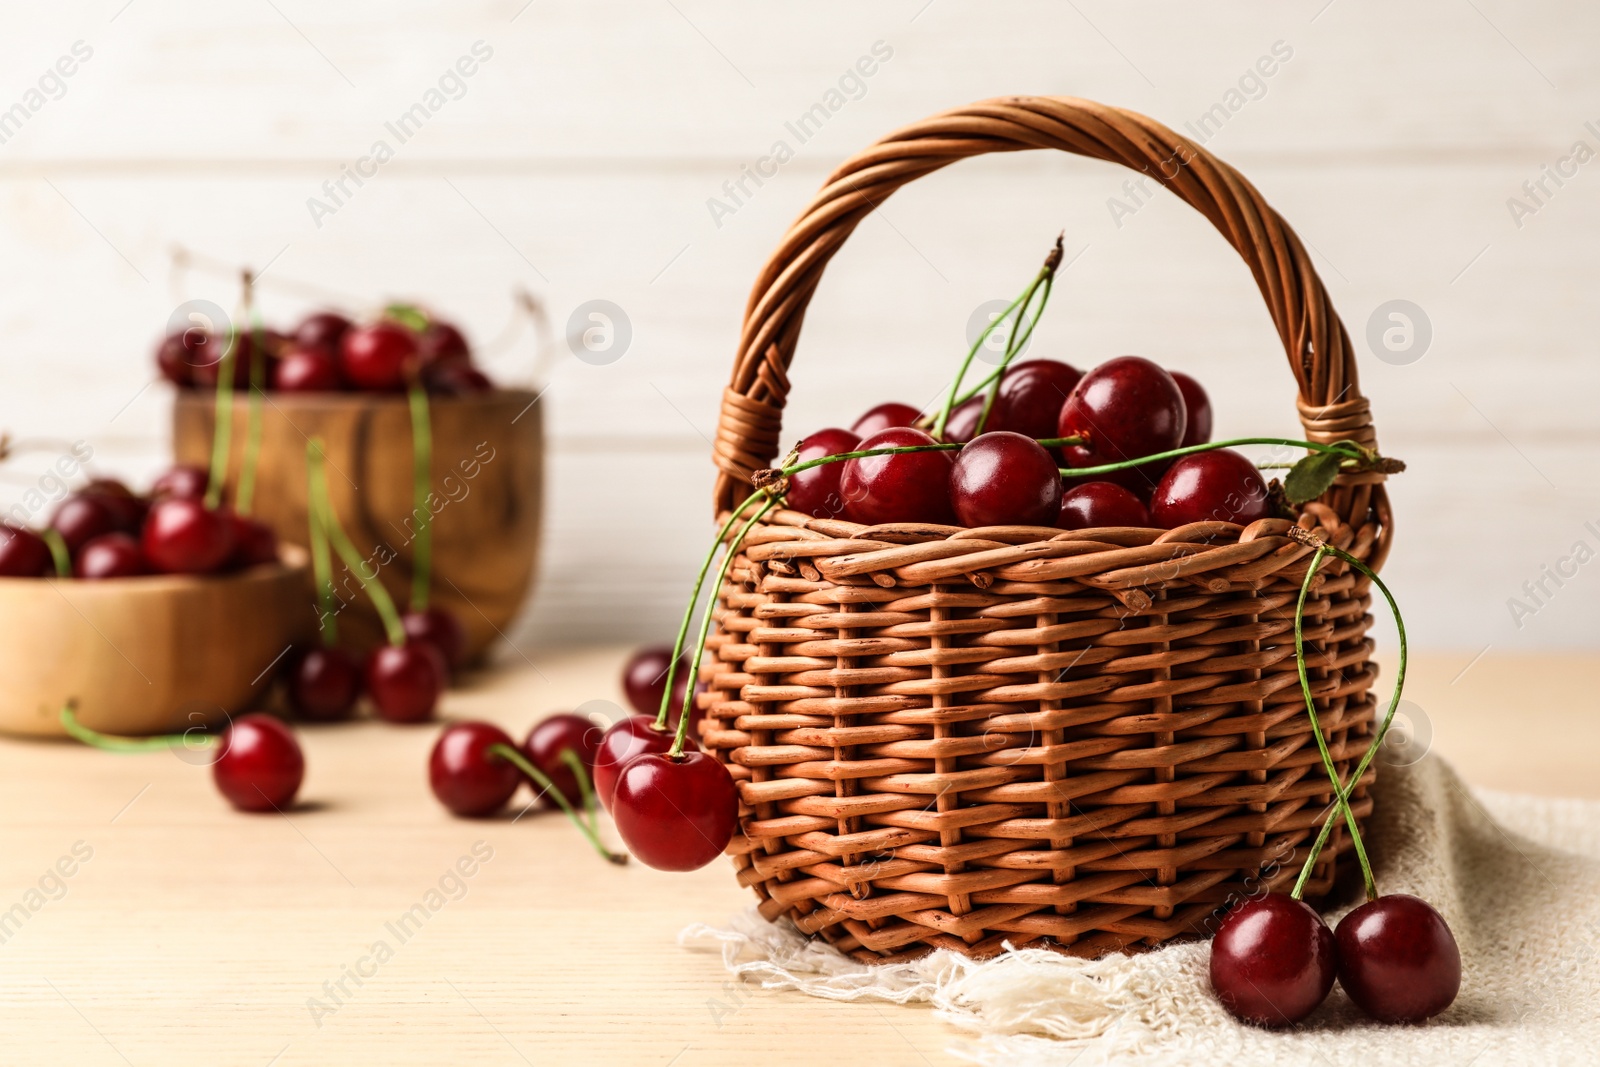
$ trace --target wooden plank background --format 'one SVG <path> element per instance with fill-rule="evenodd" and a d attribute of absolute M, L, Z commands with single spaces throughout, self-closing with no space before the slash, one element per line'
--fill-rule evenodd
<path fill-rule="evenodd" d="M 550 496 L 541 588 L 515 635 L 521 645 L 666 636 L 708 531 L 709 444 L 748 285 L 785 225 L 836 162 L 885 131 L 946 106 L 1016 92 L 1078 94 L 1142 110 L 1176 127 L 1225 114 L 1207 145 L 1245 171 L 1305 238 L 1354 336 L 1383 302 L 1406 298 L 1425 309 L 1434 341 L 1420 361 L 1394 366 L 1362 351 L 1384 448 L 1412 465 L 1393 487 L 1401 534 L 1390 568 L 1418 644 L 1467 650 L 1593 646 L 1600 635 L 1600 496 L 1592 473 L 1600 448 L 1596 355 L 1600 162 L 1564 162 L 1579 141 L 1600 152 L 1599 9 L 1574 2 L 1317 0 L 1228 4 L 907 1 L 769 6 L 718 0 L 482 0 L 455 4 L 100 0 L 8 10 L 0 47 L 0 423 L 17 435 L 90 440 L 103 466 L 144 477 L 163 465 L 169 394 L 151 380 L 150 347 L 177 303 L 194 296 L 233 306 L 231 282 L 197 274 L 173 286 L 168 251 L 175 244 L 267 270 L 266 311 L 287 320 L 308 304 L 270 283 L 299 279 L 371 304 L 393 295 L 422 296 L 487 340 L 507 324 L 513 285 L 538 292 L 560 326 L 582 301 L 603 297 L 626 309 L 634 341 L 618 362 L 593 367 L 561 351 L 549 374 Z M 794 376 L 791 433 L 845 421 L 878 399 L 927 400 L 947 380 L 973 307 L 1018 290 L 1059 228 L 1074 258 L 1032 350 L 1085 365 L 1130 350 L 1191 371 L 1213 386 L 1220 434 L 1295 432 L 1290 376 L 1247 271 L 1202 220 L 1159 191 L 1132 215 L 1112 216 L 1127 176 L 1103 164 L 1032 155 L 967 162 L 898 194 L 840 254 L 813 307 Z M 395 153 L 333 213 L 315 220 L 306 203 L 384 138 Z M 707 205 L 781 139 L 795 154 L 729 215 Z M 49 454 L 13 462 L 0 481 L 7 507 L 38 480 Z M 385 129 L 433 90 L 440 105 L 404 144 Z M 500 379 L 527 377 L 533 354 L 526 340 L 487 361 Z M 838 106 L 804 144 L 785 125 L 830 101 Z M 1533 603 L 1522 587 L 1560 564 L 1569 574 Z M 472 76 L 439 81 L 478 47 Z M 845 76 L 878 48 L 871 77 Z M 1250 74 L 1277 49 L 1271 78 Z M 1510 597 L 1538 610 L 1513 620 Z M 1521 186 L 1544 179 L 1537 203 Z"/>

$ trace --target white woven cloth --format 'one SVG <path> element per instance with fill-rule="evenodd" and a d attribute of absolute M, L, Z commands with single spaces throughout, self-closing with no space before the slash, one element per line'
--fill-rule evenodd
<path fill-rule="evenodd" d="M 1413 766 L 1381 768 L 1374 822 L 1366 837 L 1381 892 L 1413 892 L 1443 912 L 1461 948 L 1464 970 L 1461 993 L 1445 1014 L 1421 1026 L 1386 1026 L 1369 1021 L 1336 986 L 1325 1004 L 1296 1029 L 1274 1032 L 1238 1025 L 1214 999 L 1207 978 L 1208 945 L 1184 944 L 1137 956 L 1081 961 L 1043 950 L 1019 950 L 980 963 L 944 950 L 907 965 L 863 965 L 785 924 L 768 924 L 751 909 L 722 929 L 697 924 L 682 931 L 681 944 L 721 951 L 727 968 L 746 982 L 838 1000 L 874 999 L 929 1006 L 954 1028 L 950 1053 L 959 1059 L 982 1065 L 1221 1064 L 1330 1067 L 1429 1064 L 1600 1064 L 1600 802 L 1540 798 L 1472 790 L 1441 759 L 1430 756 Z"/>

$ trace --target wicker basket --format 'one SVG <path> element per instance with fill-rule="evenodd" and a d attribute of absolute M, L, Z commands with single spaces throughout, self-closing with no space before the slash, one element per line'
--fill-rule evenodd
<path fill-rule="evenodd" d="M 1201 523 L 1170 530 L 864 526 L 779 509 L 752 530 L 722 586 L 706 651 L 703 744 L 727 764 L 741 789 L 741 833 L 731 845 L 740 882 L 755 890 L 766 918 L 785 916 L 861 960 L 898 960 L 943 947 L 982 957 L 1012 945 L 1046 945 L 1085 957 L 1209 932 L 1228 899 L 1291 880 L 1332 800 L 1297 682 L 1292 629 L 1294 602 L 1312 551 L 1285 536 L 1290 522 Z M 1144 116 L 1075 98 L 1014 97 L 977 103 L 904 128 L 839 167 L 790 230 L 754 285 L 717 433 L 717 509 L 724 514 L 750 491 L 751 475 L 778 456 L 787 374 L 807 305 L 828 261 L 865 216 L 903 184 L 970 155 L 1048 147 L 1119 163 L 1154 177 L 1213 222 L 1251 268 L 1289 356 L 1307 440 L 1377 446 L 1348 338 L 1299 239 L 1244 178 L 1199 146 Z M 1322 729 L 1345 773 L 1367 745 L 1374 713 L 1369 583 L 1339 563 L 1322 570 L 1306 608 L 1307 655 Z M 1393 532 L 1381 473 L 1344 477 L 1297 522 L 1378 568 Z M 1310 892 L 1326 894 L 1349 839 L 1341 826 L 1320 859 Z M 1352 802 L 1359 819 L 1371 814 L 1370 770 Z"/>

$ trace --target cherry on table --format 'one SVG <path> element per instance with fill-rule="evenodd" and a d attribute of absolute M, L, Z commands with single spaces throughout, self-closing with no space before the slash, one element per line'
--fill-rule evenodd
<path fill-rule="evenodd" d="M 1111 527 L 1152 527 L 1152 522 L 1148 508 L 1136 495 L 1120 485 L 1103 481 L 1079 483 L 1062 495 L 1057 525 L 1069 530 Z"/>
<path fill-rule="evenodd" d="M 1061 478 L 1055 460 L 1044 447 L 1024 435 L 1005 430 L 984 433 L 961 449 L 950 469 L 950 501 L 961 524 L 970 527 L 1018 525 L 1023 526 L 1052 526 L 1060 514 Z"/>
<path fill-rule="evenodd" d="M 1150 512 L 1157 525 L 1171 529 L 1192 522 L 1219 521 L 1247 525 L 1269 515 L 1271 511 L 1267 485 L 1252 462 L 1240 453 L 1227 449 L 1216 449 L 1181 457 L 1165 472 L 1152 495 Z"/>
<path fill-rule="evenodd" d="M 74 554 L 90 540 L 119 529 L 119 514 L 101 495 L 74 494 L 63 500 L 51 517 L 50 526 L 60 534 L 69 551 Z"/>
<path fill-rule="evenodd" d="M 847 502 L 846 518 L 863 524 L 906 523 L 953 524 L 956 518 L 950 502 L 949 479 L 952 460 L 947 451 L 934 451 L 865 457 L 844 461 L 840 482 L 841 494 Z M 905 427 L 884 430 L 864 439 L 857 450 L 865 450 L 933 444 L 932 438 L 917 429 Z"/>
<path fill-rule="evenodd" d="M 652 868 L 668 871 L 691 871 L 704 866 L 726 850 L 738 825 L 738 790 L 728 770 L 708 753 L 687 750 L 676 759 L 666 754 L 649 753 L 636 756 L 623 767 L 614 789 L 610 810 L 620 835 L 634 856 Z"/>
<path fill-rule="evenodd" d="M 418 364 L 417 342 L 414 334 L 398 323 L 387 321 L 352 328 L 342 339 L 339 351 L 339 369 L 343 378 L 359 388 L 372 391 L 397 391 L 403 389 Z"/>
<path fill-rule="evenodd" d="M 594 785 L 600 802 L 609 812 L 616 784 L 623 768 L 637 756 L 649 753 L 665 753 L 672 747 L 675 731 L 672 727 L 657 730 L 655 714 L 638 714 L 621 719 L 606 730 L 601 737 L 594 759 Z M 697 748 L 691 733 L 685 745 L 689 749 Z"/>
<path fill-rule="evenodd" d="M 467 648 L 467 636 L 464 628 L 454 613 L 436 605 L 432 605 L 424 611 L 407 611 L 400 618 L 408 640 L 424 641 L 433 644 L 443 657 L 448 668 L 453 672 L 459 670 L 465 663 Z"/>
<path fill-rule="evenodd" d="M 595 776 L 595 762 L 603 731 L 593 721 L 574 713 L 558 713 L 544 719 L 532 728 L 521 748 L 529 761 L 549 778 L 552 785 L 575 807 L 582 806 L 582 793 L 577 777 L 562 755 L 562 751 L 571 750 L 582 763 L 592 782 Z M 546 806 L 555 806 L 556 802 L 539 790 L 540 799 Z"/>
<path fill-rule="evenodd" d="M 274 529 L 262 521 L 230 512 L 227 516 L 230 524 L 233 547 L 228 560 L 229 567 L 244 568 L 278 561 L 278 541 Z"/>
<path fill-rule="evenodd" d="M 288 663 L 285 676 L 287 696 L 290 705 L 299 716 L 317 722 L 339 721 L 349 717 L 361 692 L 362 671 L 354 657 L 343 649 L 314 645 L 295 651 Z"/>
<path fill-rule="evenodd" d="M 39 577 L 53 572 L 54 568 L 51 552 L 43 539 L 31 530 L 11 523 L 0 523 L 0 577 Z"/>
<path fill-rule="evenodd" d="M 303 346 L 290 347 L 275 364 L 272 370 L 271 385 L 274 390 L 285 392 L 323 392 L 338 391 L 342 386 L 336 360 L 328 350 Z"/>
<path fill-rule="evenodd" d="M 344 315 L 329 311 L 322 311 L 307 315 L 294 330 L 293 338 L 298 344 L 311 348 L 324 350 L 331 355 L 337 352 L 340 342 L 353 325 Z"/>
<path fill-rule="evenodd" d="M 860 438 L 865 438 L 889 428 L 898 427 L 909 427 L 920 418 L 920 412 L 909 405 L 896 402 L 887 402 L 871 409 L 862 415 L 849 429 Z"/>
<path fill-rule="evenodd" d="M 818 466 L 789 476 L 786 500 L 788 508 L 819 518 L 839 518 L 846 506 L 839 489 L 843 461 Z M 851 431 L 837 428 L 827 428 L 811 434 L 801 441 L 795 462 L 803 462 L 855 450 L 861 438 Z"/>
<path fill-rule="evenodd" d="M 190 465 L 175 465 L 156 478 L 151 487 L 150 498 L 154 501 L 170 498 L 202 500 L 208 487 L 209 473 L 205 469 Z"/>
<path fill-rule="evenodd" d="M 466 817 L 484 817 L 500 811 L 515 793 L 522 780 L 522 774 L 514 764 L 488 751 L 495 745 L 514 747 L 509 736 L 496 726 L 485 722 L 469 721 L 450 725 L 439 736 L 430 754 L 428 765 L 429 785 L 436 798 L 452 813 Z"/>
<path fill-rule="evenodd" d="M 147 573 L 147 567 L 138 543 L 128 534 L 118 531 L 95 537 L 83 545 L 76 555 L 73 566 L 73 577 L 88 580 L 96 580 L 139 576 Z"/>
<path fill-rule="evenodd" d="M 421 376 L 424 387 L 430 394 L 449 396 L 468 396 L 493 391 L 494 386 L 491 380 L 478 368 L 462 360 L 452 360 L 444 362 L 428 364 L 423 367 Z"/>
<path fill-rule="evenodd" d="M 1336 927 L 1339 982 L 1351 999 L 1372 1017 L 1384 1022 L 1418 1023 L 1441 1013 L 1455 1000 L 1461 981 L 1460 950 L 1446 922 L 1437 910 L 1416 896 L 1392 893 L 1368 902 L 1348 913 Z"/>
<path fill-rule="evenodd" d="M 666 646 L 652 645 L 637 649 L 624 666 L 622 673 L 623 688 L 629 704 L 640 714 L 653 717 L 658 714 L 665 688 L 673 650 Z M 687 675 L 688 661 L 680 661 L 675 682 Z"/>
<path fill-rule="evenodd" d="M 431 364 L 470 360 L 470 348 L 463 334 L 452 323 L 434 319 L 417 337 L 418 354 L 425 365 Z"/>
<path fill-rule="evenodd" d="M 365 674 L 366 688 L 380 718 L 392 723 L 410 724 L 425 721 L 431 717 L 448 680 L 448 668 L 442 655 L 431 642 L 408 641 L 401 645 L 384 645 L 374 651 L 368 661 Z"/>
<path fill-rule="evenodd" d="M 1087 467 L 1124 461 L 1178 448 L 1187 428 L 1183 396 L 1172 376 L 1153 362 L 1136 356 L 1123 356 L 1112 359 L 1086 372 L 1062 406 L 1057 423 L 1058 437 L 1081 436 L 1087 439 L 1081 444 L 1063 447 L 1067 467 Z M 1155 482 L 1166 466 L 1160 462 L 1095 477 L 1139 491 Z"/>
<path fill-rule="evenodd" d="M 214 780 L 220 792 L 238 809 L 253 812 L 282 810 L 291 804 L 303 780 L 305 759 L 291 730 L 277 719 L 264 713 L 250 713 L 236 720 L 221 736 L 219 754 L 212 765 Z"/>
<path fill-rule="evenodd" d="M 1213 412 L 1207 393 L 1197 380 L 1183 372 L 1169 371 L 1184 399 L 1186 414 L 1186 428 L 1180 447 L 1186 447 L 1209 442 L 1212 435 Z"/>
<path fill-rule="evenodd" d="M 141 547 L 147 562 L 156 570 L 166 573 L 206 573 L 216 570 L 227 561 L 233 548 L 233 525 L 228 516 L 205 507 L 202 501 L 182 498 L 166 498 L 158 501 L 152 506 L 143 531 Z"/>
<path fill-rule="evenodd" d="M 1273 893 L 1243 902 L 1227 914 L 1212 941 L 1209 967 L 1211 984 L 1224 1006 L 1241 1021 L 1265 1027 L 1288 1026 L 1305 1018 L 1321 1004 L 1332 987 L 1337 966 L 1334 936 L 1315 909 L 1285 894 Z"/>

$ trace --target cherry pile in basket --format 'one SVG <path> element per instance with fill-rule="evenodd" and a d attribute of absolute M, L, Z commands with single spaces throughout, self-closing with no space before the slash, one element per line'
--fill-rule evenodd
<path fill-rule="evenodd" d="M 177 466 L 158 477 L 146 495 L 134 494 L 122 481 L 97 477 L 60 502 L 43 532 L 10 523 L 0 524 L 0 576 L 18 577 L 68 576 L 91 580 L 131 577 L 151 573 L 202 574 L 236 570 L 278 560 L 278 545 L 273 529 L 263 523 L 207 501 L 208 474 L 198 468 Z"/>
<path fill-rule="evenodd" d="M 335 311 L 321 311 L 308 315 L 289 333 L 268 329 L 238 334 L 233 362 L 233 385 L 242 388 L 251 385 L 253 373 L 259 373 L 263 388 L 280 392 L 330 392 L 334 391 L 401 392 L 417 374 L 430 394 L 463 395 L 490 391 L 495 387 L 473 363 L 472 351 L 463 333 L 453 324 L 408 305 L 391 305 L 375 320 L 358 323 Z M 179 386 L 209 388 L 216 384 L 228 338 L 196 327 L 167 335 L 156 348 L 156 360 L 162 376 Z"/>

